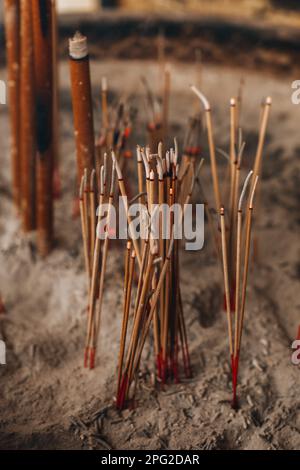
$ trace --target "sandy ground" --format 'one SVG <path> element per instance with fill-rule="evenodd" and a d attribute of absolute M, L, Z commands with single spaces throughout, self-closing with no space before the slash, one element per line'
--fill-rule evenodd
<path fill-rule="evenodd" d="M 62 197 L 56 201 L 56 247 L 45 262 L 39 259 L 34 246 L 34 235 L 22 236 L 9 193 L 9 133 L 6 107 L 0 109 L 1 136 L 0 215 L 0 284 L 7 310 L 0 318 L 0 336 L 7 344 L 7 366 L 0 366 L 0 448 L 5 449 L 61 449 L 102 448 L 107 445 L 115 449 L 300 449 L 299 367 L 291 364 L 291 343 L 296 337 L 299 321 L 299 281 L 300 271 L 299 248 L 299 119 L 300 107 L 291 104 L 291 82 L 298 77 L 277 78 L 255 72 L 247 73 L 242 122 L 246 140 L 245 167 L 252 161 L 257 138 L 256 133 L 261 99 L 268 94 L 274 98 L 265 154 L 261 214 L 257 227 L 260 246 L 259 262 L 251 269 L 239 387 L 241 409 L 236 413 L 230 407 L 230 379 L 225 316 L 221 306 L 222 289 L 220 271 L 214 256 L 208 231 L 203 251 L 194 254 L 182 253 L 182 287 L 194 375 L 193 380 L 168 387 L 163 391 L 153 389 L 150 378 L 153 367 L 152 354 L 148 355 L 143 365 L 135 409 L 118 412 L 110 406 L 115 392 L 116 366 L 121 321 L 123 254 L 117 246 L 110 251 L 98 361 L 95 371 L 83 370 L 82 363 L 86 316 L 86 284 L 79 221 L 72 219 L 72 202 L 75 186 L 75 163 L 67 63 L 61 66 L 61 175 L 63 183 Z M 208 66 L 200 78 L 190 65 L 172 64 L 174 74 L 171 110 L 172 129 L 182 144 L 183 130 L 190 112 L 196 107 L 188 85 L 198 79 L 213 107 L 217 144 L 225 149 L 228 144 L 229 97 L 236 92 L 242 71 Z M 141 95 L 138 77 L 142 72 L 155 84 L 152 62 L 129 62 L 93 63 L 94 92 L 99 90 L 100 76 L 108 74 L 112 92 Z M 204 182 L 208 192 L 211 185 L 207 164 L 204 173 Z M 142 131 L 139 125 L 138 142 L 143 144 Z M 141 111 L 140 120 L 146 115 Z"/>

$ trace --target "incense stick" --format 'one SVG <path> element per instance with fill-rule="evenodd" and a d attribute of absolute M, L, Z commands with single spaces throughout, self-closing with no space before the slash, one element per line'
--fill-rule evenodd
<path fill-rule="evenodd" d="M 86 167 L 90 173 L 94 167 L 95 154 L 94 137 L 93 112 L 90 73 L 87 38 L 78 32 L 69 41 L 69 48 L 71 83 L 72 101 L 74 121 L 74 133 L 76 142 L 78 179 L 79 182 Z"/>
<path fill-rule="evenodd" d="M 13 196 L 15 205 L 19 210 L 21 202 L 21 170 L 20 147 L 20 74 L 20 38 L 19 34 L 20 26 L 20 4 L 19 0 L 5 0 L 4 5 L 4 17 L 6 40 L 7 68 L 8 74 L 9 110 L 11 133 L 11 156 L 12 168 Z"/>
<path fill-rule="evenodd" d="M 34 49 L 34 62 L 36 94 L 36 118 L 37 126 L 36 130 L 37 142 L 37 164 L 36 168 L 37 190 L 37 242 L 39 251 L 42 256 L 46 256 L 51 251 L 53 240 L 53 178 L 54 158 L 53 135 L 53 79 L 54 75 L 53 68 L 53 17 L 52 4 L 51 0 L 46 0 L 42 3 L 37 0 L 32 0 L 32 6 Z"/>
<path fill-rule="evenodd" d="M 215 149 L 213 134 L 211 114 L 211 108 L 209 103 L 205 96 L 194 86 L 191 86 L 191 90 L 197 95 L 205 109 L 206 121 L 208 137 L 209 148 L 211 164 L 211 167 L 213 182 L 215 201 L 215 207 L 217 211 L 221 205 L 221 201 L 217 168 L 216 162 Z"/>
<path fill-rule="evenodd" d="M 34 101 L 35 97 L 34 76 L 33 39 L 31 2 L 24 0 L 20 0 L 20 15 L 21 21 L 20 25 L 21 43 L 20 74 L 20 113 L 22 117 L 20 121 L 20 144 L 21 166 L 21 213 L 23 230 L 28 231 L 32 230 L 36 227 L 35 220 L 35 154 L 36 150 L 35 135 L 35 106 Z"/>

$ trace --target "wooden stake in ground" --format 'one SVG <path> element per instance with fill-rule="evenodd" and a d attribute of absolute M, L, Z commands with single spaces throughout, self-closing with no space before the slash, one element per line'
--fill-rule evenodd
<path fill-rule="evenodd" d="M 46 0 L 42 2 L 38 0 L 32 0 L 33 31 L 34 45 L 34 62 L 36 94 L 36 135 L 37 155 L 36 170 L 37 192 L 37 240 L 39 252 L 42 256 L 46 256 L 51 250 L 53 241 L 53 175 L 54 161 L 53 130 L 53 57 L 53 21 L 52 0 Z"/>
<path fill-rule="evenodd" d="M 35 140 L 35 107 L 34 103 L 35 95 L 34 79 L 33 56 L 32 17 L 31 2 L 27 0 L 20 0 L 21 25 L 20 23 L 21 38 L 20 78 L 20 114 L 22 118 L 20 122 L 20 135 L 21 175 L 21 205 L 22 223 L 24 231 L 29 231 L 35 229 L 35 153 L 36 149 Z"/>
<path fill-rule="evenodd" d="M 94 167 L 95 157 L 95 149 L 92 98 L 91 87 L 89 59 L 88 51 L 87 38 L 77 31 L 73 38 L 69 40 L 69 49 L 72 99 L 74 122 L 77 157 L 77 164 L 78 182 L 80 182 L 85 167 L 90 174 Z"/>
<path fill-rule="evenodd" d="M 9 103 L 9 108 L 11 132 L 11 160 L 12 170 L 13 192 L 13 196 L 16 207 L 20 207 L 21 172 L 20 163 L 20 143 L 19 139 L 20 133 L 20 104 L 19 100 L 20 76 L 20 37 L 19 33 L 20 29 L 20 0 L 5 0 L 4 5 L 4 16 L 6 39 L 6 46 L 8 81 Z"/>

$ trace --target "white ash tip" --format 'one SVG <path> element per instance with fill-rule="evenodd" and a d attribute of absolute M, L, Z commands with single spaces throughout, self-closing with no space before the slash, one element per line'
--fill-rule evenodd
<path fill-rule="evenodd" d="M 88 50 L 87 37 L 82 35 L 78 30 L 73 37 L 73 38 L 69 39 L 69 53 L 70 57 L 76 60 L 82 59 L 88 56 Z"/>
<path fill-rule="evenodd" d="M 236 101 L 235 98 L 231 98 L 230 101 L 230 106 L 235 106 L 236 105 Z"/>
<path fill-rule="evenodd" d="M 204 107 L 205 111 L 210 111 L 210 104 L 206 97 L 198 90 L 198 88 L 193 85 L 190 85 L 191 90 L 195 93 L 202 103 Z"/>

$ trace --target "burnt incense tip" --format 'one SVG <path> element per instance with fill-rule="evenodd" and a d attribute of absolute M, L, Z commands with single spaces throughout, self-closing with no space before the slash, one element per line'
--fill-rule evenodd
<path fill-rule="evenodd" d="M 88 56 L 88 49 L 87 40 L 86 36 L 83 36 L 78 30 L 73 37 L 73 38 L 69 39 L 69 53 L 70 57 L 76 60 L 79 60 L 84 58 Z"/>
<path fill-rule="evenodd" d="M 231 98 L 230 101 L 230 106 L 234 107 L 236 105 L 236 101 L 235 98 Z"/>
<path fill-rule="evenodd" d="M 223 216 L 224 216 L 224 206 L 221 206 L 220 209 L 220 215 Z"/>

